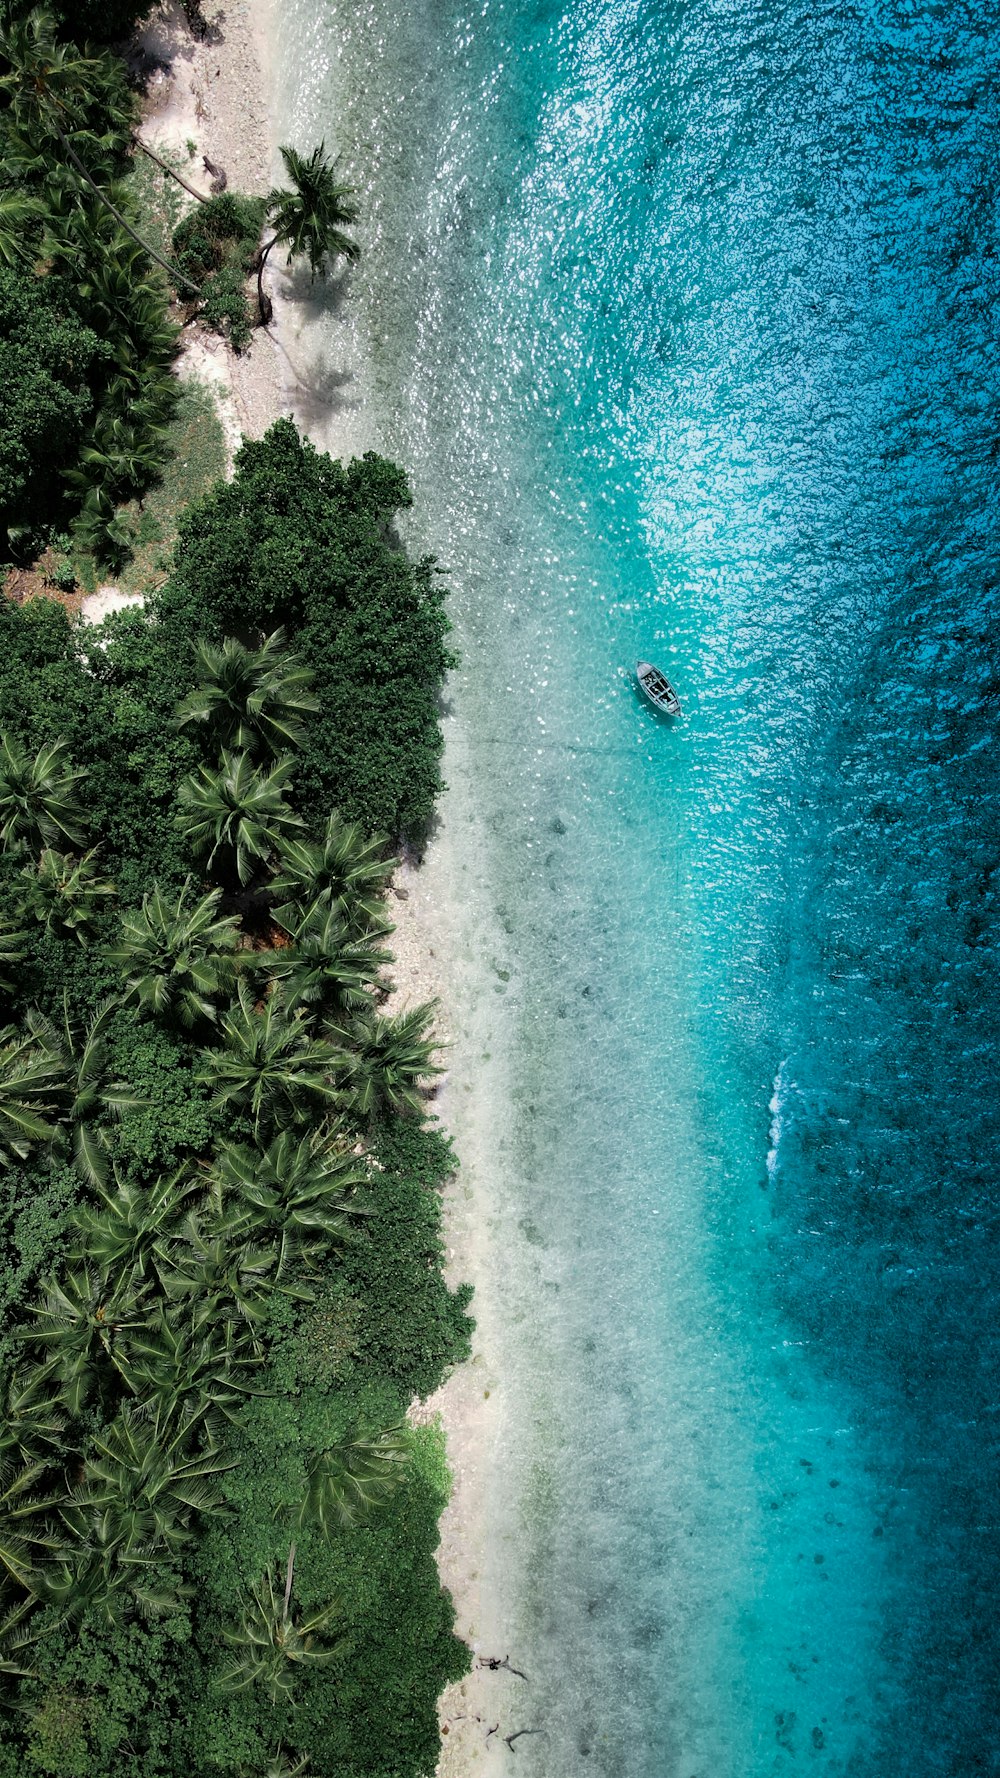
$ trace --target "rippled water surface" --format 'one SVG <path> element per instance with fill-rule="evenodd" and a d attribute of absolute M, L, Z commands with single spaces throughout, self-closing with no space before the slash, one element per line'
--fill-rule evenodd
<path fill-rule="evenodd" d="M 997 14 L 995 6 L 569 0 L 564 4 L 292 0 L 282 10 L 279 72 L 289 130 L 337 143 L 364 195 L 365 263 L 347 291 L 328 293 L 312 327 L 316 427 L 358 398 L 336 356 L 347 323 L 371 341 L 374 436 L 410 466 L 419 505 L 412 535 L 448 563 L 461 664 L 452 689 L 450 859 L 492 938 L 469 950 L 466 979 L 508 1056 L 484 1166 L 499 1246 L 509 1432 L 493 1484 L 512 1637 L 534 1675 L 530 1711 L 547 1732 L 515 1746 L 523 1774 L 615 1778 L 916 1778 L 998 1772 L 994 1619 L 997 1584 L 996 927 L 996 675 L 988 638 L 997 581 Z M 628 674 L 638 654 L 658 660 L 678 683 L 686 720 L 672 726 L 639 703 Z M 483 1082 L 489 1062 L 465 1048 L 455 1072 Z"/>

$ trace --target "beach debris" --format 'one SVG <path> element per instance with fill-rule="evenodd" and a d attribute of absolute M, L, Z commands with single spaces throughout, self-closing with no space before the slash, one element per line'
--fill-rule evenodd
<path fill-rule="evenodd" d="M 227 189 L 228 179 L 225 169 L 213 162 L 208 156 L 203 154 L 202 159 L 205 170 L 209 175 L 211 182 L 210 188 L 213 195 L 219 195 Z"/>
<path fill-rule="evenodd" d="M 508 1671 L 528 1683 L 527 1676 L 523 1671 L 512 1666 L 509 1655 L 503 1658 L 495 1657 L 487 1657 L 480 1654 L 477 1658 L 478 1668 L 491 1671 L 497 1671 L 501 1670 Z M 488 1390 L 483 1394 L 488 1395 Z"/>
<path fill-rule="evenodd" d="M 513 1743 L 524 1735 L 531 1735 L 544 1734 L 546 1731 L 542 1728 L 526 1728 L 514 1732 L 504 1737 L 505 1743 L 512 1752 L 514 1751 Z"/>

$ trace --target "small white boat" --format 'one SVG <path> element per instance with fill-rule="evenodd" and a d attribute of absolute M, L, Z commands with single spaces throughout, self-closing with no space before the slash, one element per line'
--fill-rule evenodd
<path fill-rule="evenodd" d="M 681 715 L 680 701 L 675 691 L 666 677 L 658 668 L 646 662 L 640 661 L 636 663 L 636 675 L 640 687 L 651 703 L 658 709 L 672 715 Z"/>

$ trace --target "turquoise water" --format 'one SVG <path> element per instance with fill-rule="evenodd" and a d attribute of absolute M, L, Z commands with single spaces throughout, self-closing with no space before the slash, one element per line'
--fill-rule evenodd
<path fill-rule="evenodd" d="M 1000 1770 L 995 1728 L 997 1555 L 995 937 L 997 676 L 987 646 L 995 599 L 998 21 L 994 7 L 573 0 L 568 4 L 292 0 L 282 11 L 278 75 L 289 132 L 336 142 L 365 198 L 360 275 L 317 299 L 312 327 L 313 425 L 367 403 L 372 436 L 411 467 L 418 505 L 410 536 L 447 563 L 461 663 L 450 692 L 447 834 L 428 864 L 466 903 L 468 1033 L 452 1074 L 477 1102 L 505 1371 L 505 1441 L 493 1459 L 494 1565 L 515 1652 L 532 1675 L 517 1768 L 536 1778 L 801 1778 L 956 1778 Z M 667 724 L 638 702 L 628 672 L 640 653 L 667 667 L 686 705 L 683 724 Z M 364 391 L 339 361 L 345 325 L 370 339 L 375 368 Z"/>

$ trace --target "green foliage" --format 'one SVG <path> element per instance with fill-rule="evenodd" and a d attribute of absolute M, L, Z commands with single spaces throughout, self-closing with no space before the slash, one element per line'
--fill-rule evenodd
<path fill-rule="evenodd" d="M 343 231 L 357 222 L 359 213 L 352 189 L 337 181 L 334 163 L 326 157 L 325 144 L 321 143 L 306 157 L 287 145 L 279 148 L 290 186 L 272 188 L 266 201 L 268 221 L 274 233 L 267 250 L 276 245 L 286 250 L 287 263 L 298 257 L 307 257 L 313 276 L 323 270 L 327 259 L 342 257 L 354 263 L 361 256 L 357 241 Z"/>
<path fill-rule="evenodd" d="M 313 673 L 287 649 L 284 631 L 278 629 L 256 648 L 249 648 L 235 638 L 227 637 L 219 649 L 202 640 L 196 646 L 197 687 L 179 704 L 175 719 L 179 727 L 195 725 L 215 747 L 245 750 L 251 753 L 279 754 L 301 744 L 304 717 L 319 707 L 310 692 Z"/>
<path fill-rule="evenodd" d="M 79 857 L 47 847 L 42 851 L 36 871 L 29 870 L 24 873 L 28 882 L 27 905 L 47 931 L 71 934 L 82 944 L 95 933 L 101 912 L 116 893 L 114 884 L 100 876 L 95 849 Z"/>
<path fill-rule="evenodd" d="M 258 246 L 265 210 L 264 200 L 226 193 L 197 206 L 184 218 L 173 234 L 174 262 L 200 287 L 199 314 L 208 327 L 228 338 L 235 351 L 244 352 L 252 337 L 252 319 L 245 288 Z"/>
<path fill-rule="evenodd" d="M 76 789 L 86 776 L 85 772 L 75 769 L 68 759 L 66 744 L 59 740 L 42 747 L 33 758 L 10 736 L 0 731 L 0 842 L 5 850 L 31 849 L 66 841 L 73 846 L 82 843 L 87 827 L 87 817 L 76 795 Z"/>
<path fill-rule="evenodd" d="M 345 1294 L 362 1304 L 358 1336 L 358 1362 L 393 1381 L 403 1401 L 433 1392 L 449 1366 L 468 1357 L 472 1325 L 467 1312 L 472 1293 L 465 1288 L 449 1292 L 441 1273 L 444 1251 L 441 1234 L 439 1191 L 456 1165 L 448 1140 L 435 1128 L 392 1120 L 379 1128 L 373 1147 L 380 1169 L 373 1173 L 369 1198 L 372 1214 L 343 1256 L 338 1274 Z"/>
<path fill-rule="evenodd" d="M 122 561 L 131 547 L 131 528 L 115 509 L 156 482 L 166 447 L 165 428 L 177 399 L 176 380 L 169 374 L 177 340 L 156 262 L 166 263 L 156 247 L 143 241 L 133 195 L 124 185 L 136 107 L 121 60 L 58 37 L 51 13 L 8 4 L 0 14 L 0 259 L 9 268 L 0 274 L 0 370 L 14 395 L 0 435 L 0 524 L 6 525 L 12 546 L 27 549 L 40 542 L 35 530 L 78 506 L 77 536 L 101 558 Z"/>
<path fill-rule="evenodd" d="M 285 420 L 277 422 L 261 441 L 246 441 L 237 457 L 235 478 L 190 510 L 182 525 L 174 572 L 157 601 L 164 623 L 188 636 L 271 631 L 284 624 L 297 651 L 313 669 L 318 710 L 308 718 L 295 770 L 300 804 L 311 818 L 325 820 L 332 806 L 367 829 L 420 839 L 426 831 L 440 784 L 438 701 L 443 677 L 450 664 L 443 590 L 429 558 L 413 563 L 392 538 L 392 521 L 411 501 L 405 474 L 372 452 L 344 467 L 318 452 Z"/>
<path fill-rule="evenodd" d="M 189 1029 L 216 1016 L 215 1000 L 233 980 L 233 953 L 239 922 L 234 916 L 220 915 L 221 892 L 217 890 L 198 897 L 193 892 L 190 876 L 175 897 L 166 896 L 157 883 L 143 899 L 142 909 L 124 915 L 122 938 L 113 955 L 126 971 L 125 997 L 159 1019 L 172 1020 Z"/>
<path fill-rule="evenodd" d="M 27 266 L 0 270 L 0 386 L 5 392 L 0 414 L 0 527 L 7 531 L 32 526 L 57 511 L 63 496 L 62 474 L 74 462 L 95 406 L 94 386 L 110 352 L 73 310 L 57 282 L 37 278 Z"/>
<path fill-rule="evenodd" d="M 215 1103 L 244 1114 L 250 1122 L 255 1140 L 321 1112 L 337 1096 L 332 1077 L 339 1053 L 327 1042 L 312 1037 L 302 1018 L 290 1017 L 280 995 L 271 994 L 258 1009 L 244 981 L 239 981 L 237 1001 L 222 1018 L 220 1047 L 204 1050 L 199 1078 L 212 1088 Z"/>
<path fill-rule="evenodd" d="M 335 812 L 329 818 L 321 841 L 295 838 L 279 842 L 281 866 L 272 886 L 285 923 L 297 913 L 302 916 L 317 899 L 326 898 L 344 920 L 353 937 L 364 936 L 384 920 L 384 895 L 397 861 L 386 857 L 386 843 L 382 838 L 368 839 L 358 823 L 344 823 Z"/>
<path fill-rule="evenodd" d="M 294 764 L 287 756 L 257 767 L 249 754 L 223 751 L 217 769 L 203 766 L 183 780 L 178 792 L 179 808 L 178 822 L 195 855 L 205 858 L 209 872 L 218 857 L 222 871 L 234 869 L 240 883 L 247 884 L 258 865 L 267 862 L 281 837 L 301 826 L 301 821 L 286 800 Z"/>
<path fill-rule="evenodd" d="M 9 1027 L 0 1038 L 0 1553 L 0 1681 L 17 1707 L 4 1722 L 19 1770 L 110 1771 L 125 1778 L 206 1778 L 299 1769 L 421 1778 L 436 1760 L 436 1693 L 467 1664 L 432 1559 L 445 1484 L 433 1434 L 404 1424 L 412 1393 L 429 1391 L 468 1348 L 467 1298 L 443 1283 L 439 1188 L 451 1165 L 447 1144 L 415 1116 L 431 1056 L 426 1012 L 382 1018 L 387 845 L 328 811 L 319 723 L 340 694 L 329 660 L 309 682 L 310 624 L 356 621 L 425 625 L 434 645 L 414 694 L 435 742 L 388 737 L 376 803 L 399 810 L 398 767 L 410 798 L 437 780 L 435 695 L 447 655 L 440 595 L 422 609 L 419 574 L 390 540 L 390 514 L 408 496 L 400 473 L 373 457 L 347 471 L 305 448 L 289 426 L 260 446 L 252 479 L 205 502 L 220 552 L 248 550 L 244 581 L 187 579 L 190 537 L 203 544 L 196 513 L 156 613 L 120 612 L 95 634 L 54 606 L 0 607 L 0 824 L 0 962 Z M 258 550 L 292 548 L 299 500 L 307 543 L 279 591 L 259 571 Z M 345 751 L 337 780 L 343 806 L 360 816 L 357 776 Z M 239 503 L 260 500 L 273 462 L 272 503 L 244 528 Z M 297 1542 L 293 1592 L 284 1594 L 290 1542 Z"/>

